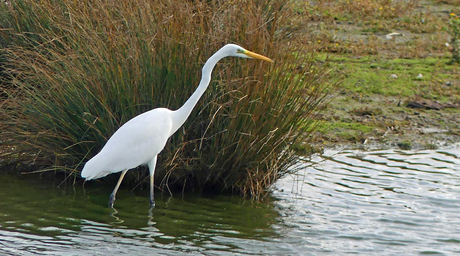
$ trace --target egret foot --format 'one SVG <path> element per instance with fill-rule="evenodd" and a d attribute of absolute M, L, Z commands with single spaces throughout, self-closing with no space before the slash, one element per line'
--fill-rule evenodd
<path fill-rule="evenodd" d="M 115 194 L 112 193 L 110 196 L 109 201 L 109 205 L 108 203 L 109 208 L 113 208 L 114 204 L 116 197 L 115 199 Z"/>
<path fill-rule="evenodd" d="M 120 177 L 113 191 L 110 196 L 109 203 L 108 207 L 113 208 L 114 203 L 115 199 L 115 196 L 125 175 L 128 170 L 129 169 L 125 169 L 120 176 Z"/>

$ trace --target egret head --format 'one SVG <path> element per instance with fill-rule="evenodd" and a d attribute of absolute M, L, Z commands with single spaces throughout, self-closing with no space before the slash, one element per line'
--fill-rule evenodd
<path fill-rule="evenodd" d="M 221 50 L 225 50 L 229 57 L 230 56 L 245 58 L 249 58 L 262 60 L 270 62 L 274 62 L 269 58 L 264 56 L 247 50 L 240 46 L 233 44 L 226 44 Z"/>

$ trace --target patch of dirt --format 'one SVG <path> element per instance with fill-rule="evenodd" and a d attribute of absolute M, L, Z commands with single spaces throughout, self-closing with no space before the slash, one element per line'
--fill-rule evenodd
<path fill-rule="evenodd" d="M 366 127 L 372 127 L 371 131 L 365 132 L 361 130 L 349 128 L 345 126 L 331 126 L 317 138 L 316 146 L 323 147 L 367 147 L 374 148 L 397 147 L 405 149 L 430 149 L 448 146 L 460 142 L 460 110 L 457 103 L 446 103 L 442 104 L 434 101 L 422 100 L 402 100 L 396 97 L 386 97 L 375 95 L 358 100 L 351 100 L 346 96 L 340 96 L 346 100 L 346 104 L 336 104 L 323 115 L 323 120 L 333 123 L 354 123 L 361 124 Z"/>

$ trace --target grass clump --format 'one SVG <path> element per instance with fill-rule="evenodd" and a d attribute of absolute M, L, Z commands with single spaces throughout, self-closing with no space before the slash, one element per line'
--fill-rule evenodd
<path fill-rule="evenodd" d="M 326 66 L 315 62 L 312 48 L 297 47 L 297 32 L 300 25 L 288 1 L 277 0 L 257 1 L 194 1 L 119 1 L 19 0 L 10 2 L 0 12 L 5 49 L 2 53 L 8 72 L 7 85 L 15 94 L 16 107 L 8 113 L 10 118 L 0 138 L 15 146 L 14 154 L 37 164 L 77 174 L 87 160 L 98 152 L 112 133 L 132 117 L 156 107 L 179 108 L 194 91 L 200 79 L 201 67 L 209 56 L 226 43 L 234 42 L 275 59 L 274 65 L 254 61 L 231 59 L 224 60 L 215 69 L 212 82 L 186 123 L 171 139 L 159 157 L 156 182 L 162 187 L 196 190 L 214 189 L 259 197 L 266 194 L 271 185 L 280 177 L 295 170 L 290 168 L 299 160 L 292 150 L 309 141 L 317 125 L 312 116 L 323 103 L 333 83 Z M 145 178 L 138 172 L 129 172 L 134 180 Z"/>

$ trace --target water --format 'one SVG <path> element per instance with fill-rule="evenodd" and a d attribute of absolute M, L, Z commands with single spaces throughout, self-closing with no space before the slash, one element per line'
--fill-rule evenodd
<path fill-rule="evenodd" d="M 313 157 L 314 166 L 304 163 L 299 163 L 300 173 L 280 180 L 270 202 L 253 202 L 230 196 L 204 197 L 191 195 L 171 197 L 156 195 L 157 206 L 149 215 L 148 206 L 148 195 L 146 191 L 120 190 L 115 204 L 117 212 L 106 207 L 110 190 L 93 188 L 84 190 L 81 186 L 62 188 L 48 182 L 0 175 L 0 255 L 189 255 L 265 255 L 340 255 L 347 254 L 370 255 L 416 255 L 420 254 L 453 255 L 460 253 L 460 148 L 418 151 L 383 150 L 366 152 L 358 151 L 329 151 L 322 157 Z"/>

